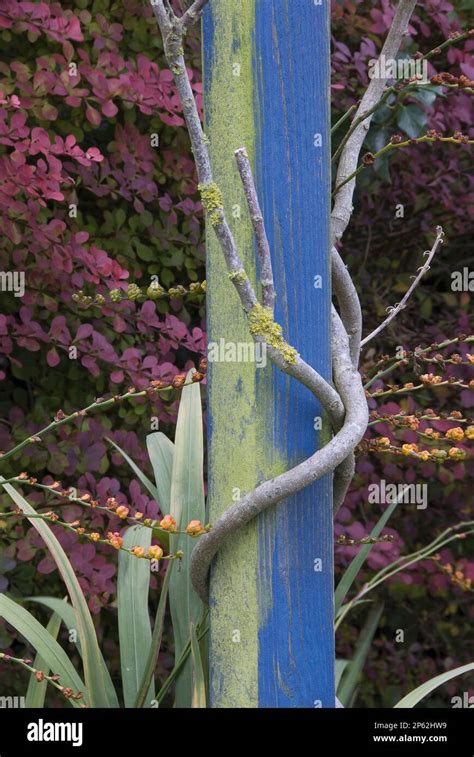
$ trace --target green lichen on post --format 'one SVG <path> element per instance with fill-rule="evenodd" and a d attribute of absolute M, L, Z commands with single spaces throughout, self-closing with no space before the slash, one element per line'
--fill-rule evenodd
<path fill-rule="evenodd" d="M 206 184 L 199 184 L 198 186 L 201 196 L 202 203 L 207 213 L 210 222 L 213 227 L 217 225 L 222 221 L 223 200 L 222 193 L 219 187 L 215 182 L 213 182 Z"/>
<path fill-rule="evenodd" d="M 226 207 L 244 207 L 246 201 L 232 150 L 245 145 L 252 160 L 255 142 L 254 50 L 255 0 L 211 0 L 210 7 L 215 35 L 205 79 L 210 83 L 204 98 L 206 125 L 215 179 L 224 194 Z M 258 595 L 259 589 L 258 525 L 254 522 L 247 525 L 224 546 L 213 568 L 211 596 L 209 652 L 213 670 L 210 686 L 210 699 L 214 708 L 258 707 L 258 639 L 260 616 Z M 252 490 L 261 479 L 262 471 L 271 476 L 274 472 L 268 465 L 269 400 L 256 406 L 257 379 L 263 395 L 272 390 L 271 373 L 256 369 L 255 363 L 216 362 L 211 364 L 212 380 L 209 390 L 212 409 L 213 430 L 209 443 L 209 518 L 213 523 L 232 502 L 234 497 Z M 227 266 L 210 222 L 207 235 L 209 283 L 208 317 L 210 340 L 216 340 L 223 336 L 236 343 L 249 341 L 248 322 L 229 279 Z M 249 219 L 235 219 L 231 216 L 229 220 L 244 266 L 251 280 L 255 277 L 254 237 Z M 240 63 L 240 76 L 235 76 L 229 62 L 235 60 Z M 234 629 L 242 629 L 238 644 L 231 635 Z M 276 454 L 272 448 L 272 464 Z"/>
<path fill-rule="evenodd" d="M 248 278 L 246 271 L 243 269 L 237 269 L 239 270 L 234 270 L 230 272 L 229 272 L 228 276 L 231 281 L 237 283 L 241 283 L 245 282 Z"/>
<path fill-rule="evenodd" d="M 295 364 L 298 356 L 297 350 L 287 343 L 283 336 L 281 325 L 274 321 L 272 309 L 264 307 L 258 303 L 248 312 L 249 328 L 252 335 L 262 337 L 266 343 L 279 352 L 283 357 L 286 363 L 291 364 Z"/>

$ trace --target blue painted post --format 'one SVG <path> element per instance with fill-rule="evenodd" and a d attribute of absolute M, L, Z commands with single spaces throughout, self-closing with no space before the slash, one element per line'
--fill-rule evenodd
<path fill-rule="evenodd" d="M 223 192 L 227 212 L 248 272 L 255 278 L 255 256 L 251 231 L 234 159 L 234 150 L 245 145 L 254 164 L 257 188 L 272 252 L 277 297 L 275 317 L 289 342 L 325 377 L 330 378 L 330 300 L 329 227 L 330 170 L 329 87 L 329 0 L 212 0 L 204 15 L 204 64 L 206 128 L 216 180 Z M 333 566 L 332 481 L 327 477 L 266 513 L 258 522 L 250 525 L 221 552 L 212 573 L 210 653 L 211 702 L 214 707 L 334 707 Z M 312 454 L 327 433 L 327 423 L 309 392 L 269 365 L 218 362 L 210 363 L 209 426 L 209 493 L 211 522 L 234 501 L 263 480 L 282 471 Z M 249 333 L 235 292 L 226 275 L 222 255 L 210 232 L 208 238 L 209 341 L 250 342 Z"/>

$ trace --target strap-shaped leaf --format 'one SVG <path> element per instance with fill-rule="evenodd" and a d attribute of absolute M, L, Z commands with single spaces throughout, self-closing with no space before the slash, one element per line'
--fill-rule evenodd
<path fill-rule="evenodd" d="M 69 602 L 54 597 L 44 596 L 39 596 L 37 597 L 28 597 L 23 601 L 38 603 L 52 610 L 57 615 L 58 615 L 68 631 L 69 632 L 76 629 L 75 615 L 74 610 Z M 81 648 L 78 636 L 74 642 L 79 653 L 82 656 Z"/>
<path fill-rule="evenodd" d="M 138 558 L 120 550 L 118 564 L 118 576 L 117 595 L 120 654 L 124 700 L 125 707 L 133 707 L 140 687 L 151 646 L 152 635 L 148 605 L 150 577 L 150 561 Z M 151 543 L 151 529 L 135 524 L 125 532 L 123 545 L 128 548 L 139 546 L 144 548 L 146 553 Z M 152 680 L 147 696 L 149 703 L 154 699 L 154 683 Z"/>
<path fill-rule="evenodd" d="M 94 626 L 88 606 L 81 588 L 71 564 L 58 540 L 49 526 L 40 518 L 31 518 L 30 522 L 42 537 L 66 585 L 75 614 L 75 621 L 82 650 L 85 681 L 92 707 L 118 707 L 118 700 L 110 676 L 99 648 Z M 4 488 L 22 512 L 28 515 L 36 515 L 36 511 L 18 491 L 11 484 L 3 484 Z M 0 476 L 0 484 L 4 479 Z"/>
<path fill-rule="evenodd" d="M 344 707 L 350 706 L 360 674 L 364 666 L 367 656 L 369 652 L 373 637 L 378 626 L 384 605 L 381 603 L 372 609 L 359 635 L 353 658 L 343 673 L 337 692 L 338 697 Z"/>
<path fill-rule="evenodd" d="M 191 650 L 192 659 L 193 677 L 192 708 L 206 708 L 206 687 L 204 669 L 202 660 L 200 647 L 195 625 L 191 623 L 190 628 Z"/>
<path fill-rule="evenodd" d="M 55 674 L 59 675 L 61 685 L 71 688 L 75 692 L 83 692 L 83 699 L 79 702 L 69 700 L 73 706 L 79 707 L 83 704 L 90 704 L 90 697 L 86 687 L 69 659 L 66 653 L 49 632 L 36 620 L 32 614 L 4 594 L 0 594 L 0 616 L 15 628 L 37 652 L 50 670 Z"/>
<path fill-rule="evenodd" d="M 190 384 L 183 389 L 178 415 L 175 439 L 171 488 L 171 513 L 182 531 L 192 519 L 205 523 L 205 507 L 203 473 L 203 431 L 201 398 L 199 384 Z M 196 626 L 202 618 L 203 606 L 192 585 L 189 567 L 190 556 L 194 546 L 193 539 L 186 534 L 170 535 L 170 546 L 172 553 L 181 550 L 183 554 L 179 570 L 174 570 L 170 583 L 170 605 L 175 641 L 175 657 L 177 661 L 188 642 L 191 622 Z M 179 674 L 176 685 L 176 707 L 191 708 L 193 687 L 192 674 L 192 661 L 188 660 Z"/>
<path fill-rule="evenodd" d="M 413 708 L 424 698 L 437 688 L 452 679 L 470 671 L 474 671 L 474 663 L 469 663 L 441 674 L 427 681 L 401 699 L 394 707 L 397 708 Z"/>
<path fill-rule="evenodd" d="M 38 681 L 33 673 L 31 673 L 25 701 L 26 708 L 34 708 L 43 709 L 44 705 L 48 683 L 47 680 Z M 54 612 L 50 618 L 46 627 L 46 631 L 51 634 L 51 637 L 56 641 L 61 624 L 61 617 Z M 33 664 L 34 670 L 39 670 L 49 676 L 51 672 L 49 666 L 37 651 Z"/>

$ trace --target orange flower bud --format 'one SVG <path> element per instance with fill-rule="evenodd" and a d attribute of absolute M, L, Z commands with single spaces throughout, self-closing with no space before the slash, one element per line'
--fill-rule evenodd
<path fill-rule="evenodd" d="M 170 514 L 164 516 L 162 520 L 160 522 L 160 527 L 165 530 L 170 531 L 175 531 L 176 529 L 176 521 Z"/>
<path fill-rule="evenodd" d="M 148 552 L 148 556 L 152 559 L 160 560 L 163 556 L 163 552 L 162 548 L 157 545 L 153 545 L 149 547 Z"/>
<path fill-rule="evenodd" d="M 193 536 L 197 536 L 205 532 L 205 528 L 199 520 L 192 520 L 187 526 L 185 530 L 187 534 Z"/>
<path fill-rule="evenodd" d="M 464 432 L 462 428 L 460 427 L 454 427 L 456 428 L 449 429 L 446 433 L 445 435 L 447 439 L 450 439 L 455 441 L 459 441 L 463 440 L 464 436 Z"/>
<path fill-rule="evenodd" d="M 115 549 L 119 550 L 122 546 L 123 542 L 122 538 L 118 532 L 108 532 L 107 537 L 109 542 Z"/>

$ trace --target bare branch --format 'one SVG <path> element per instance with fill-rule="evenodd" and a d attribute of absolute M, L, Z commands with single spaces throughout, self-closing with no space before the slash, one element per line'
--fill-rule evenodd
<path fill-rule="evenodd" d="M 333 246 L 331 256 L 331 260 L 333 291 L 338 302 L 341 318 L 349 338 L 350 350 L 351 357 L 354 367 L 358 367 L 362 329 L 362 316 L 360 303 L 356 288 L 348 271 L 337 249 Z"/>
<path fill-rule="evenodd" d="M 262 289 L 262 302 L 264 307 L 273 308 L 275 297 L 271 257 L 270 249 L 267 237 L 263 218 L 258 199 L 251 168 L 246 149 L 243 147 L 235 151 L 236 159 L 248 205 L 255 236 L 257 247 L 257 251 L 260 262 L 260 269 Z"/>
<path fill-rule="evenodd" d="M 444 232 L 441 226 L 436 227 L 437 236 L 431 250 L 425 252 L 424 254 L 427 258 L 426 262 L 418 269 L 418 273 L 414 278 L 413 282 L 405 294 L 401 301 L 391 308 L 388 316 L 380 325 L 361 341 L 361 346 L 365 345 L 381 332 L 398 314 L 402 310 L 405 308 L 407 302 L 424 275 L 429 271 L 431 262 L 438 249 L 444 241 Z"/>
<path fill-rule="evenodd" d="M 202 14 L 204 9 L 208 2 L 208 0 L 194 0 L 192 5 L 184 14 L 181 19 L 184 32 L 191 26 L 200 18 Z"/>
<path fill-rule="evenodd" d="M 364 117 L 345 144 L 339 163 L 336 181 L 336 186 L 342 186 L 337 194 L 331 216 L 332 225 L 331 234 L 331 247 L 342 237 L 350 219 L 353 209 L 352 204 L 355 185 L 355 177 L 346 183 L 346 179 L 357 169 L 358 158 L 373 116 L 368 114 L 383 96 L 387 79 L 373 77 L 360 103 L 355 116 L 355 122 Z M 381 56 L 388 59 L 395 59 L 398 52 L 412 14 L 416 4 L 416 0 L 400 0 L 391 26 L 381 52 Z"/>

